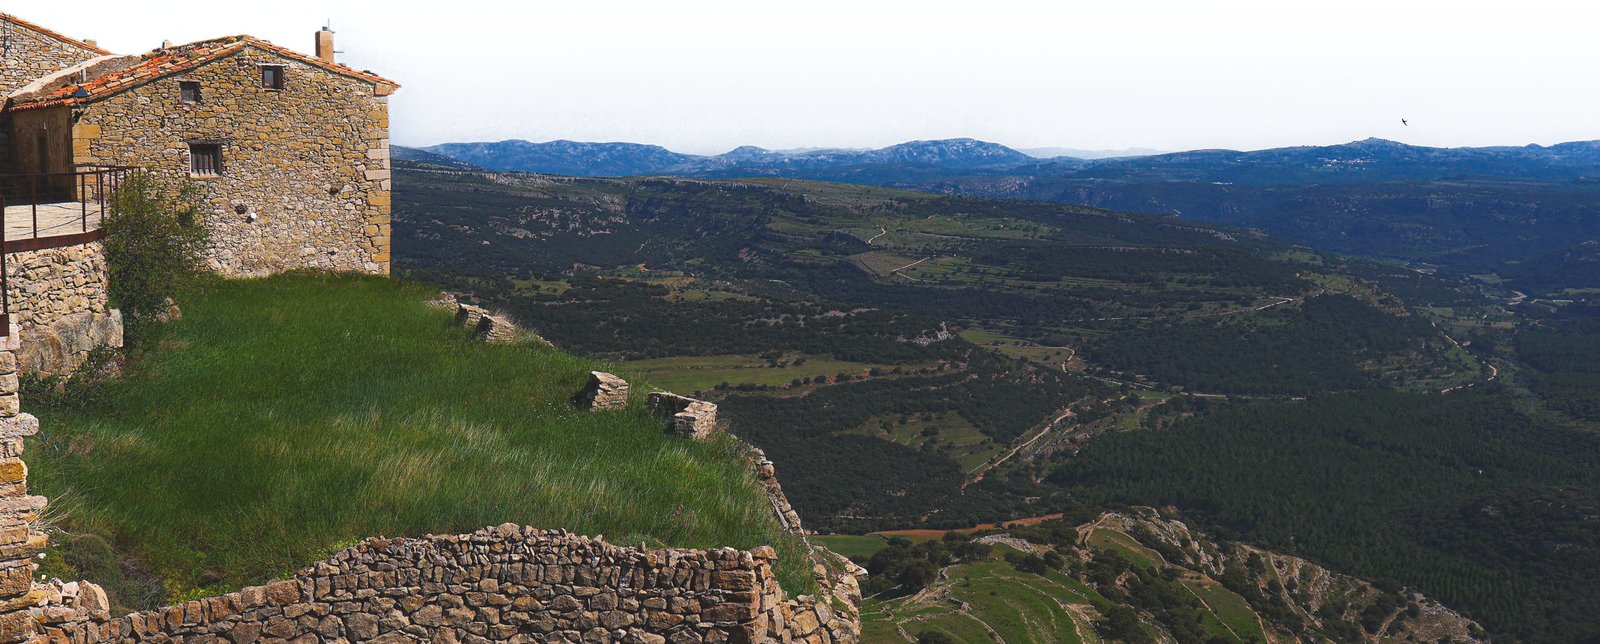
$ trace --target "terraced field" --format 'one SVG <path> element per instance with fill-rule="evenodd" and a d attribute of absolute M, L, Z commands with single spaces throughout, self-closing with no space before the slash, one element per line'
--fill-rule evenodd
<path fill-rule="evenodd" d="M 915 595 L 886 601 L 869 601 L 863 639 L 869 642 L 914 641 L 919 634 L 929 631 L 939 631 L 961 642 L 1099 642 L 1092 624 L 1112 603 L 1077 580 L 1054 570 L 1043 576 L 1018 571 L 1004 561 L 1002 552 L 1009 550 L 1000 546 L 988 561 L 946 567 L 940 580 Z"/>

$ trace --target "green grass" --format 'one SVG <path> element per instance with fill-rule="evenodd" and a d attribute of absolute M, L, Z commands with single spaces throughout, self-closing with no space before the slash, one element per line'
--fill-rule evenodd
<path fill-rule="evenodd" d="M 901 417 L 894 415 L 876 415 L 846 433 L 871 437 L 919 449 L 928 444 L 943 451 L 965 471 L 972 471 L 987 462 L 1006 447 L 992 441 L 958 413 L 941 413 L 929 418 L 911 416 L 904 425 L 898 422 Z M 933 431 L 931 435 L 924 434 L 925 429 Z M 889 432 L 882 431 L 886 422 Z"/>
<path fill-rule="evenodd" d="M 1267 638 L 1255 613 L 1243 598 L 1217 583 L 1195 579 L 1187 579 L 1182 582 L 1202 599 L 1219 621 L 1226 625 L 1228 631 L 1247 641 L 1252 640 L 1266 642 Z"/>
<path fill-rule="evenodd" d="M 160 329 L 123 378 L 100 387 L 89 400 L 53 408 L 23 404 L 42 418 L 44 430 L 28 453 L 35 491 L 53 498 L 53 521 L 71 534 L 98 534 L 163 578 L 169 598 L 231 588 L 286 574 L 364 536 L 462 532 L 507 521 L 608 537 L 613 543 L 694 547 L 775 545 L 780 551 L 780 581 L 792 593 L 813 591 L 802 543 L 778 527 L 757 483 L 728 440 L 704 445 L 672 437 L 639 405 L 624 411 L 594 414 L 577 411 L 568 402 L 594 364 L 556 351 L 526 346 L 489 346 L 470 341 L 448 313 L 421 304 L 434 289 L 377 278 L 296 274 L 260 280 L 216 282 L 182 298 L 183 319 Z"/>
<path fill-rule="evenodd" d="M 1108 549 L 1116 552 L 1137 566 L 1148 570 L 1160 568 L 1161 557 L 1158 553 L 1141 545 L 1133 538 L 1119 531 L 1103 528 L 1096 528 L 1090 532 L 1087 542 L 1090 547 L 1096 549 Z"/>
<path fill-rule="evenodd" d="M 1050 597 L 1040 593 L 1034 586 L 1049 583 L 1045 578 L 1015 571 L 1003 562 L 991 560 L 962 567 L 951 571 L 951 596 L 971 604 L 973 612 L 1007 641 L 1041 642 L 1045 641 L 1078 642 L 1072 620 Z"/>
<path fill-rule="evenodd" d="M 883 602 L 869 601 L 869 610 L 863 611 L 864 642 L 904 641 L 892 627 L 895 622 L 913 636 L 929 630 L 941 631 L 962 642 L 992 642 L 984 624 L 1008 642 L 1079 642 L 1084 635 L 1097 642 L 1091 624 L 1074 617 L 1063 604 L 1093 615 L 1099 607 L 1111 605 L 1106 599 L 1077 580 L 1055 571 L 1043 576 L 1018 571 L 1003 560 L 1007 547 L 996 547 L 989 560 L 955 565 L 947 569 L 948 577 L 934 583 L 949 594 L 947 599 L 937 592 L 922 597 L 911 596 Z"/>
<path fill-rule="evenodd" d="M 826 547 L 833 552 L 851 558 L 870 558 L 879 551 L 887 547 L 887 540 L 879 536 L 873 535 L 816 535 L 811 537 L 813 541 Z"/>
<path fill-rule="evenodd" d="M 721 383 L 781 386 L 790 385 L 794 379 L 806 379 L 822 376 L 832 377 L 840 373 L 857 375 L 877 367 L 887 372 L 896 365 L 844 361 L 822 356 L 791 354 L 779 361 L 786 366 L 772 367 L 767 361 L 752 355 L 687 356 L 621 362 L 619 368 L 643 378 L 653 384 L 672 391 L 688 393 L 710 389 Z M 798 365 L 792 364 L 797 358 L 804 357 L 806 363 Z M 904 365 L 908 368 L 919 368 L 925 365 Z"/>

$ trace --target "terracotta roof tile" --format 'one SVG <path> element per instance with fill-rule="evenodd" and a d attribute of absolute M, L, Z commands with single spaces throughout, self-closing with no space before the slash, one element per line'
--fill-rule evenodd
<path fill-rule="evenodd" d="M 22 110 L 91 103 L 162 78 L 193 69 L 251 47 L 348 77 L 386 87 L 391 90 L 400 87 L 397 83 L 371 73 L 357 70 L 293 51 L 247 35 L 240 35 L 195 42 L 175 47 L 155 50 L 143 55 L 138 63 L 120 71 L 113 72 L 79 85 L 69 85 L 36 95 L 18 98 L 13 110 Z M 79 96 L 79 89 L 86 95 Z"/>
<path fill-rule="evenodd" d="M 68 37 L 56 32 L 9 14 L 0 13 L 0 18 L 17 25 L 39 33 L 62 42 L 104 55 L 110 55 L 111 52 L 79 40 Z"/>

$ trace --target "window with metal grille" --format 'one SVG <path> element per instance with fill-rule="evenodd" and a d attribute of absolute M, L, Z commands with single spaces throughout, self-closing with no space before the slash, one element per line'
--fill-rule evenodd
<path fill-rule="evenodd" d="M 285 67 L 277 65 L 261 66 L 262 88 L 283 90 L 285 86 Z"/>
<path fill-rule="evenodd" d="M 180 89 L 180 99 L 182 103 L 192 104 L 201 102 L 201 87 L 199 82 L 195 81 L 180 81 L 179 85 Z"/>
<path fill-rule="evenodd" d="M 221 146 L 214 144 L 190 144 L 190 150 L 191 172 L 196 175 L 220 175 L 222 168 Z"/>

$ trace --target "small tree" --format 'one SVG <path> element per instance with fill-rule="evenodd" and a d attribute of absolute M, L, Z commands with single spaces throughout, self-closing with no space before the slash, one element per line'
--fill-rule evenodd
<path fill-rule="evenodd" d="M 144 328 L 168 307 L 167 301 L 179 290 L 190 283 L 202 272 L 204 252 L 209 245 L 209 234 L 200 214 L 200 203 L 194 185 L 174 189 L 163 186 L 150 173 L 135 171 L 125 178 L 112 196 L 102 226 L 109 267 L 109 294 L 115 305 L 123 311 L 127 326 L 127 342 L 134 344 Z"/>

